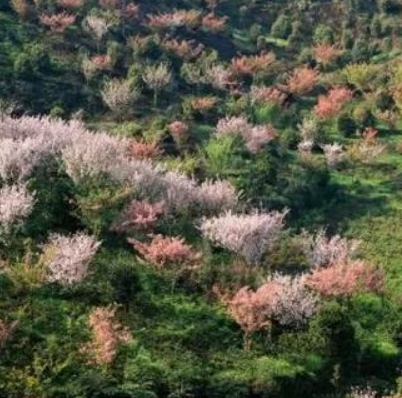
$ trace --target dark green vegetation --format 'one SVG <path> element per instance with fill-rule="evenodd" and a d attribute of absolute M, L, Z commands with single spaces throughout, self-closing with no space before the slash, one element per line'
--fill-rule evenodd
<path fill-rule="evenodd" d="M 125 190 L 88 181 L 78 188 L 59 163 L 38 171 L 29 188 L 38 192 L 36 209 L 24 231 L 1 245 L 0 284 L 0 319 L 15 326 L 0 352 L 0 397 L 11 398 L 246 398 L 347 396 L 352 386 L 371 387 L 381 394 L 402 394 L 400 367 L 402 356 L 402 65 L 402 2 L 398 0 L 237 0 L 215 1 L 192 0 L 136 1 L 130 13 L 129 2 L 85 0 L 76 8 L 54 0 L 0 0 L 0 95 L 2 111 L 16 117 L 23 115 L 49 115 L 67 120 L 80 116 L 88 128 L 147 143 L 157 143 L 161 153 L 154 157 L 167 167 L 203 179 L 228 179 L 241 193 L 245 208 L 289 209 L 284 235 L 252 275 L 238 275 L 238 259 L 225 250 L 209 246 L 194 226 L 194 215 L 185 211 L 160 223 L 157 233 L 181 237 L 204 253 L 202 268 L 194 276 L 173 281 L 170 274 L 149 266 L 120 235 L 110 231 L 110 222 L 125 205 Z M 273 271 L 293 273 L 308 268 L 299 246 L 302 229 L 312 232 L 324 227 L 330 233 L 362 240 L 361 257 L 385 269 L 386 281 L 383 295 L 358 291 L 348 297 L 325 297 L 319 310 L 304 327 L 293 329 L 276 324 L 255 333 L 251 350 L 245 350 L 243 333 L 213 292 L 214 284 L 231 293 L 247 283 L 255 289 Z M 103 240 L 86 280 L 69 290 L 43 281 L 40 251 L 50 232 L 71 233 L 83 229 Z M 134 340 L 119 347 L 115 361 L 106 365 L 87 364 L 81 348 L 92 337 L 87 318 L 93 309 L 117 303 L 118 320 L 130 330 Z M 270 125 L 277 136 L 253 152 L 239 136 L 216 137 L 215 129 L 220 118 L 242 115 L 255 125 Z M 326 96 L 332 87 L 349 89 L 354 96 L 328 116 L 315 109 L 319 96 Z M 178 9 L 202 13 L 168 26 L 151 26 L 149 15 L 174 14 Z M 145 69 L 164 64 L 172 74 L 169 82 L 156 88 L 146 82 Z M 327 166 L 322 146 L 336 142 L 344 147 L 341 163 Z M 76 19 L 63 29 L 44 23 L 43 16 L 60 15 L 63 10 Z M 273 88 L 278 91 L 261 101 L 250 97 L 253 86 Z M 88 15 L 107 23 L 105 33 L 97 36 L 88 26 Z M 177 139 L 169 125 L 179 119 L 190 129 Z M 320 74 L 291 80 L 295 70 L 303 67 Z M 312 139 L 312 153 L 303 154 L 297 145 Z M 115 93 L 106 91 L 108 82 L 120 83 Z M 272 54 L 250 65 L 251 56 Z M 223 86 L 218 84 L 220 66 L 225 70 Z M 202 21 L 211 12 L 217 21 Z M 124 96 L 124 84 L 129 87 L 130 95 Z M 313 119 L 313 131 L 305 126 Z M 384 145 L 378 156 L 371 154 Z M 376 131 L 370 139 L 370 128 Z"/>

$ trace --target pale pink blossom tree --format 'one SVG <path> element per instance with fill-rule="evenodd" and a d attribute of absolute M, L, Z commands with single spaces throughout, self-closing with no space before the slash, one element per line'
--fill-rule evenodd
<path fill-rule="evenodd" d="M 343 148 L 340 144 L 336 143 L 331 143 L 333 144 L 328 144 L 322 145 L 322 151 L 323 149 L 325 159 L 327 164 L 330 169 L 335 169 L 342 163 L 345 158 L 345 152 Z"/>
<path fill-rule="evenodd" d="M 102 99 L 109 109 L 118 114 L 122 113 L 127 112 L 134 103 L 136 101 L 140 98 L 141 92 L 138 88 L 133 86 L 131 81 L 127 80 L 113 79 L 107 82 L 106 82 L 101 92 Z"/>
<path fill-rule="evenodd" d="M 298 327 L 306 324 L 311 317 L 318 311 L 320 304 L 318 297 L 315 293 L 310 290 L 306 284 L 306 278 L 304 275 L 293 277 L 287 275 L 275 274 L 266 280 L 273 288 L 275 293 L 271 300 L 270 316 L 272 320 L 276 320 L 280 325 L 287 326 Z"/>
<path fill-rule="evenodd" d="M 214 214 L 228 210 L 235 210 L 238 205 L 240 195 L 233 186 L 227 181 L 220 180 L 214 181 L 207 180 L 198 187 L 195 194 L 195 200 L 203 212 Z"/>
<path fill-rule="evenodd" d="M 265 253 L 277 239 L 284 226 L 284 221 L 287 211 L 266 213 L 256 211 L 250 214 L 234 214 L 230 211 L 228 211 L 217 217 L 203 219 L 200 228 L 203 236 L 215 244 L 231 251 L 242 257 L 249 264 L 255 264 L 260 262 Z"/>
<path fill-rule="evenodd" d="M 310 267 L 315 268 L 327 267 L 331 265 L 348 262 L 356 257 L 358 250 L 360 246 L 360 242 L 356 240 L 349 240 L 338 235 L 331 236 L 327 236 L 325 230 L 321 229 L 314 236 L 304 232 L 303 237 L 303 249 Z"/>
<path fill-rule="evenodd" d="M 2 233 L 7 235 L 11 232 L 21 227 L 32 212 L 35 202 L 35 193 L 31 193 L 27 188 L 26 184 L 20 184 L 2 187 L 0 191 L 0 222 Z"/>
<path fill-rule="evenodd" d="M 172 74 L 167 65 L 167 64 L 162 63 L 158 65 L 147 65 L 144 69 L 142 77 L 143 80 L 148 87 L 149 88 L 154 91 L 154 106 L 157 106 L 158 96 L 159 92 L 164 88 L 170 84 L 172 79 Z"/>
<path fill-rule="evenodd" d="M 90 236 L 83 233 L 78 233 L 71 236 L 64 236 L 57 234 L 51 235 L 49 240 L 46 244 L 43 249 L 42 261 L 48 269 L 48 281 L 58 283 L 65 287 L 70 287 L 81 282 L 87 275 L 89 271 L 89 267 L 102 242 L 96 240 L 93 236 Z"/>

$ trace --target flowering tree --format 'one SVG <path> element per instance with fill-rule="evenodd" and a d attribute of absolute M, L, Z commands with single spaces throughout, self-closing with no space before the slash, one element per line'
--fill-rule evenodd
<path fill-rule="evenodd" d="M 168 127 L 169 130 L 173 138 L 177 145 L 179 145 L 185 141 L 188 137 L 188 135 L 190 128 L 188 124 L 184 122 L 180 121 L 175 121 L 171 123 L 170 123 Z"/>
<path fill-rule="evenodd" d="M 245 136 L 246 142 L 246 146 L 250 152 L 254 154 L 258 152 L 268 143 L 277 137 L 277 133 L 275 129 L 274 129 L 272 125 L 260 125 L 252 128 L 250 132 Z"/>
<path fill-rule="evenodd" d="M 360 242 L 343 238 L 339 235 L 335 235 L 331 237 L 326 236 L 325 230 L 321 230 L 315 235 L 304 234 L 303 243 L 303 249 L 310 267 L 315 268 L 327 267 L 334 264 L 345 263 L 353 259 L 356 255 L 360 245 Z"/>
<path fill-rule="evenodd" d="M 228 181 L 208 181 L 203 182 L 197 189 L 197 192 L 195 193 L 196 201 L 200 206 L 203 212 L 215 214 L 227 210 L 233 210 L 237 207 L 239 199 L 239 194 L 233 186 Z"/>
<path fill-rule="evenodd" d="M 326 268 L 319 268 L 314 270 L 308 277 L 306 282 L 309 287 L 315 290 L 324 296 L 335 297 L 346 297 L 352 295 L 356 292 L 361 290 L 382 293 L 384 286 L 384 276 L 382 271 L 377 269 L 373 266 L 369 265 L 361 260 L 343 263 L 336 263 Z"/>
<path fill-rule="evenodd" d="M 346 103 L 352 100 L 353 96 L 353 92 L 347 88 L 338 87 L 330 90 L 326 96 L 320 95 L 318 98 L 318 102 L 314 109 L 316 115 L 323 119 L 327 119 L 332 117 L 338 114 Z"/>
<path fill-rule="evenodd" d="M 217 33 L 222 31 L 225 29 L 227 21 L 228 18 L 226 17 L 221 18 L 217 17 L 214 13 L 209 13 L 202 18 L 202 26 L 204 30 L 214 33 Z"/>
<path fill-rule="evenodd" d="M 83 4 L 83 0 L 58 0 L 58 4 L 62 7 L 65 8 L 69 8 L 74 9 L 81 8 Z"/>
<path fill-rule="evenodd" d="M 298 126 L 298 130 L 301 137 L 303 141 L 313 141 L 317 138 L 317 134 L 319 129 L 318 120 L 314 117 L 304 117 L 302 121 Z"/>
<path fill-rule="evenodd" d="M 170 171 L 165 174 L 161 180 L 162 194 L 162 199 L 165 203 L 167 209 L 171 212 L 179 213 L 188 209 L 194 202 L 195 194 L 197 185 L 195 180 L 189 178 L 185 175 L 175 171 Z"/>
<path fill-rule="evenodd" d="M 127 232 L 132 230 L 137 231 L 148 231 L 153 227 L 164 212 L 164 202 L 152 203 L 144 201 L 138 201 L 134 200 L 129 205 L 122 213 L 114 223 L 111 229 L 120 232 Z"/>
<path fill-rule="evenodd" d="M 369 163 L 375 160 L 382 154 L 386 147 L 378 142 L 377 136 L 378 134 L 378 130 L 368 127 L 363 133 L 363 138 L 359 143 L 354 143 L 348 147 L 347 156 L 353 161 L 359 161 L 363 163 Z"/>
<path fill-rule="evenodd" d="M 191 98 L 190 105 L 193 110 L 201 111 L 199 112 L 205 112 L 210 110 L 214 108 L 218 101 L 218 98 L 213 96 L 204 96 L 200 97 Z"/>
<path fill-rule="evenodd" d="M 241 116 L 236 117 L 228 117 L 219 120 L 216 129 L 216 133 L 218 136 L 231 135 L 237 135 L 244 136 L 249 135 L 252 128 L 252 126 L 247 120 L 247 119 Z"/>
<path fill-rule="evenodd" d="M 203 50 L 204 46 L 202 44 L 198 44 L 193 40 L 185 40 L 179 41 L 175 39 L 169 39 L 171 40 L 166 40 L 162 42 L 162 47 L 170 51 L 180 58 L 188 61 L 194 58 L 199 56 Z"/>
<path fill-rule="evenodd" d="M 292 92 L 301 95 L 308 94 L 312 90 L 313 90 L 318 80 L 320 75 L 318 70 L 312 69 L 306 66 L 300 68 L 296 68 L 293 72 L 288 81 L 287 84 L 288 89 Z"/>
<path fill-rule="evenodd" d="M 271 304 L 272 300 L 275 300 L 275 287 L 269 284 L 265 284 L 256 291 L 251 290 L 248 286 L 242 288 L 232 297 L 222 296 L 222 300 L 226 306 L 230 315 L 241 328 L 244 333 L 244 348 L 248 351 L 251 347 L 252 339 L 252 335 L 256 332 L 266 328 L 270 325 Z"/>
<path fill-rule="evenodd" d="M 325 159 L 327 164 L 330 169 L 334 169 L 344 160 L 345 154 L 345 153 L 341 145 L 337 143 L 332 143 L 334 144 L 326 144 L 322 146 L 322 148 L 324 152 Z"/>
<path fill-rule="evenodd" d="M 236 80 L 231 70 L 219 64 L 205 70 L 205 77 L 208 83 L 213 87 L 220 90 L 225 90 L 230 89 L 236 86 Z"/>
<path fill-rule="evenodd" d="M 286 100 L 287 95 L 277 88 L 275 87 L 269 87 L 251 86 L 250 96 L 253 103 L 262 103 L 275 104 L 279 106 L 282 106 Z"/>
<path fill-rule="evenodd" d="M 313 53 L 316 60 L 320 63 L 325 66 L 327 66 L 331 64 L 342 55 L 343 51 L 335 46 L 334 45 L 324 44 L 320 44 L 313 48 Z"/>
<path fill-rule="evenodd" d="M 306 276 L 293 277 L 285 275 L 275 274 L 266 281 L 274 292 L 271 301 L 270 315 L 272 319 L 277 321 L 280 325 L 287 326 L 293 326 L 297 327 L 306 323 L 319 309 L 319 300 L 315 293 L 311 292 L 306 285 Z"/>
<path fill-rule="evenodd" d="M 48 15 L 43 14 L 40 18 L 42 23 L 50 28 L 52 32 L 58 33 L 62 33 L 70 26 L 75 22 L 76 18 L 75 16 L 64 12 L 58 14 Z"/>
<path fill-rule="evenodd" d="M 112 24 L 108 22 L 104 19 L 100 17 L 93 15 L 88 15 L 85 20 L 84 22 L 84 26 L 90 34 L 94 36 L 94 38 L 100 42 L 103 37 L 108 31 L 112 25 Z"/>
<path fill-rule="evenodd" d="M 92 311 L 89 317 L 89 324 L 92 330 L 92 341 L 82 347 L 81 352 L 89 356 L 91 363 L 98 365 L 107 365 L 113 362 L 117 354 L 117 350 L 120 345 L 129 343 L 132 339 L 131 335 L 128 329 L 120 324 L 116 319 L 116 308 L 104 307 L 99 307 Z"/>
<path fill-rule="evenodd" d="M 132 2 L 131 2 L 127 4 L 124 11 L 124 15 L 129 19 L 131 20 L 138 19 L 140 15 L 140 6 Z"/>
<path fill-rule="evenodd" d="M 105 84 L 103 89 L 101 93 L 103 101 L 113 112 L 117 113 L 121 113 L 127 111 L 134 102 L 138 100 L 141 94 L 140 90 L 132 86 L 132 81 L 126 80 L 112 79 Z"/>
<path fill-rule="evenodd" d="M 202 220 L 200 229 L 204 237 L 216 244 L 231 251 L 244 258 L 248 264 L 255 264 L 260 262 L 264 254 L 277 238 L 284 226 L 284 219 L 287 213 L 286 211 L 282 212 L 261 213 L 257 211 L 251 214 L 246 214 L 234 215 L 230 210 L 220 216 Z"/>
<path fill-rule="evenodd" d="M 194 10 L 176 10 L 170 13 L 158 14 L 147 14 L 148 21 L 147 26 L 152 29 L 159 31 L 168 30 L 172 30 L 182 26 L 186 26 L 189 30 L 193 30 L 200 26 L 202 22 L 202 15 L 200 11 Z"/>
<path fill-rule="evenodd" d="M 144 243 L 131 239 L 129 241 L 144 259 L 154 266 L 155 268 L 160 270 L 162 269 L 177 268 L 181 271 L 189 266 L 194 265 L 200 258 L 200 253 L 197 253 L 190 245 L 186 244 L 183 238 L 177 237 L 164 237 L 161 235 L 156 235 L 150 243 Z"/>
<path fill-rule="evenodd" d="M 159 91 L 169 85 L 172 79 L 172 74 L 169 69 L 167 65 L 163 63 L 156 66 L 152 65 L 146 66 L 143 73 L 142 78 L 148 87 L 154 91 L 154 106 L 157 107 L 158 95 Z"/>
<path fill-rule="evenodd" d="M 127 143 L 110 136 L 104 133 L 87 133 L 79 136 L 68 146 L 62 150 L 62 158 L 65 165 L 67 174 L 77 183 L 85 182 L 89 179 L 100 179 L 105 176 L 118 178 L 118 174 L 125 174 L 125 167 L 127 148 Z"/>
<path fill-rule="evenodd" d="M 253 56 L 242 56 L 232 59 L 231 65 L 232 69 L 235 74 L 252 76 L 260 72 L 266 71 L 268 69 L 272 66 L 276 59 L 275 54 L 271 53 L 262 54 Z"/>
<path fill-rule="evenodd" d="M 276 130 L 270 125 L 263 125 L 251 126 L 245 118 L 241 117 L 229 117 L 219 120 L 216 130 L 216 134 L 219 136 L 232 135 L 240 135 L 244 139 L 246 146 L 251 153 L 256 153 L 267 143 L 273 140 L 277 135 Z"/>
<path fill-rule="evenodd" d="M 128 151 L 129 149 L 129 154 L 138 159 L 154 159 L 158 157 L 161 153 L 157 143 L 150 143 L 142 141 L 134 140 L 129 144 Z"/>
<path fill-rule="evenodd" d="M 22 226 L 25 220 L 32 212 L 35 202 L 35 194 L 31 194 L 28 190 L 26 184 L 21 184 L 9 186 L 4 186 L 0 191 L 0 221 L 2 232 L 7 235 L 12 231 Z"/>
<path fill-rule="evenodd" d="M 48 281 L 58 283 L 65 287 L 69 287 L 81 282 L 88 274 L 89 266 L 102 242 L 96 240 L 94 237 L 81 233 L 70 236 L 64 236 L 56 234 L 50 236 L 48 243 L 44 247 L 42 259 L 48 270 Z"/>

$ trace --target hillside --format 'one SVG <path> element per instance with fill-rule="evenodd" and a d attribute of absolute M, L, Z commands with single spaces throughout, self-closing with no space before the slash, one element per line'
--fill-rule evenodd
<path fill-rule="evenodd" d="M 0 398 L 372 398 L 402 396 L 402 56 L 402 0 L 129 0 L 4 0 L 0 2 Z"/>

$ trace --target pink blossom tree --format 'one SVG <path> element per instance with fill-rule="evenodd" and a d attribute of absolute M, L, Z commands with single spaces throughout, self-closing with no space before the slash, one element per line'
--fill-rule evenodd
<path fill-rule="evenodd" d="M 89 317 L 89 324 L 92 330 L 92 340 L 81 348 L 81 352 L 89 357 L 89 362 L 98 365 L 108 365 L 112 363 L 116 357 L 119 346 L 130 342 L 132 338 L 128 328 L 122 326 L 120 322 L 116 319 L 116 308 L 110 307 L 100 307 L 93 310 Z"/>
<path fill-rule="evenodd" d="M 384 288 L 384 276 L 382 271 L 369 264 L 359 260 L 345 263 L 336 263 L 326 268 L 319 268 L 314 270 L 307 278 L 307 284 L 311 289 L 315 290 L 325 297 L 348 297 L 359 291 L 372 291 L 380 294 Z"/>
<path fill-rule="evenodd" d="M 179 237 L 164 237 L 161 235 L 155 235 L 149 243 L 143 243 L 132 239 L 128 240 L 133 244 L 135 248 L 143 258 L 158 269 L 162 269 L 166 268 L 193 264 L 200 259 L 200 254 L 195 251 L 192 247 L 185 243 L 184 239 Z"/>
<path fill-rule="evenodd" d="M 337 115 L 342 109 L 346 103 L 352 100 L 353 96 L 353 92 L 347 88 L 337 87 L 330 90 L 326 96 L 322 95 L 318 96 L 318 102 L 314 109 L 315 114 L 319 117 L 323 119 L 328 119 L 333 117 Z"/>
<path fill-rule="evenodd" d="M 58 33 L 62 33 L 70 26 L 75 22 L 76 18 L 74 15 L 69 14 L 64 12 L 58 14 L 48 15 L 43 14 L 40 19 L 42 23 L 50 28 L 52 32 Z"/>
<path fill-rule="evenodd" d="M 244 348 L 248 351 L 251 347 L 253 334 L 270 326 L 271 303 L 275 298 L 275 287 L 267 283 L 255 291 L 246 286 L 242 288 L 231 297 L 221 296 L 223 302 L 227 308 L 230 315 L 241 328 L 244 333 Z"/>
<path fill-rule="evenodd" d="M 139 201 L 133 200 L 126 209 L 124 209 L 116 221 L 112 224 L 112 229 L 118 232 L 139 231 L 147 231 L 153 228 L 160 217 L 164 212 L 164 202 L 152 203 L 144 201 Z"/>

